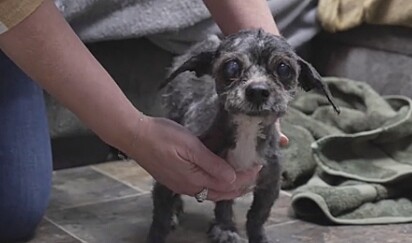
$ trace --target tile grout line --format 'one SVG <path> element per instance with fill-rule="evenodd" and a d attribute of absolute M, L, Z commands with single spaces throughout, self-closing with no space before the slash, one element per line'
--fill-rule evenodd
<path fill-rule="evenodd" d="M 137 186 L 132 185 L 132 184 L 119 179 L 108 173 L 94 166 L 90 166 L 90 168 L 106 176 L 123 184 L 132 188 L 133 189 L 138 191 L 142 193 L 145 193 L 148 192 L 142 189 Z"/>
<path fill-rule="evenodd" d="M 88 242 L 82 239 L 73 233 L 69 231 L 62 226 L 58 224 L 46 216 L 44 216 L 44 219 L 56 227 L 61 230 L 75 239 L 80 241 L 82 243 L 88 243 Z"/>
<path fill-rule="evenodd" d="M 297 222 L 300 220 L 291 220 L 289 221 L 276 224 L 272 224 L 265 227 L 268 229 L 273 228 L 280 226 L 292 224 Z"/>
<path fill-rule="evenodd" d="M 293 194 L 286 191 L 282 190 L 279 192 L 287 196 L 291 197 L 292 195 Z"/>
<path fill-rule="evenodd" d="M 104 203 L 113 202 L 121 200 L 140 196 L 149 194 L 151 192 L 137 192 L 139 193 L 124 196 L 108 199 L 92 202 L 88 202 L 71 206 L 55 209 L 51 209 L 50 212 L 54 212 L 64 210 L 70 209 L 87 206 Z"/>

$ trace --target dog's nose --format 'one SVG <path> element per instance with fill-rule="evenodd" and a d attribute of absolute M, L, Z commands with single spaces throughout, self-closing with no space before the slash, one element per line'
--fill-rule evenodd
<path fill-rule="evenodd" d="M 261 104 L 268 100 L 270 93 L 269 88 L 263 83 L 255 83 L 251 84 L 246 88 L 245 93 L 247 100 L 250 102 L 258 104 Z"/>

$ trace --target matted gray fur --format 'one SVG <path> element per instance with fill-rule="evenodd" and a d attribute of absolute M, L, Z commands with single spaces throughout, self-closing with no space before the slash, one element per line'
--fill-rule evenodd
<path fill-rule="evenodd" d="M 299 86 L 307 91 L 315 88 L 324 93 L 337 112 L 339 112 L 326 85 L 322 81 L 320 76 L 312 66 L 298 56 L 284 38 L 267 33 L 261 30 L 245 30 L 221 39 L 214 35 L 189 49 L 187 53 L 175 59 L 169 77 L 163 84 L 163 103 L 167 113 L 167 117 L 181 124 L 195 134 L 212 151 L 222 157 L 236 170 L 240 171 L 250 168 L 255 164 L 263 165 L 253 190 L 254 198 L 250 209 L 247 213 L 246 229 L 249 242 L 254 243 L 270 242 L 265 233 L 263 226 L 279 193 L 279 182 L 281 170 L 278 145 L 279 137 L 274 125 L 276 120 L 285 114 L 288 104 L 293 98 Z M 153 189 L 153 220 L 147 240 L 151 243 L 162 243 L 175 225 L 175 220 L 183 210 L 183 204 L 180 196 L 157 182 Z M 215 218 L 208 231 L 211 242 L 224 243 L 241 242 L 233 221 L 232 200 L 215 202 Z"/>

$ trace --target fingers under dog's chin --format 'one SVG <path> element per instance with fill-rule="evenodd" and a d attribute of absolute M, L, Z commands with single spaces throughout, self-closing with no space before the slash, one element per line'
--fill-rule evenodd
<path fill-rule="evenodd" d="M 280 145 L 281 147 L 285 147 L 288 146 L 289 142 L 289 140 L 283 133 L 280 137 Z"/>

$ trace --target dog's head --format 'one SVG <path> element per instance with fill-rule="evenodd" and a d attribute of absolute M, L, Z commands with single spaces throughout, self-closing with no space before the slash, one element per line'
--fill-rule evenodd
<path fill-rule="evenodd" d="M 318 73 L 312 66 L 296 54 L 284 38 L 267 33 L 261 30 L 245 30 L 224 38 L 216 49 L 202 52 L 192 57 L 171 73 L 165 84 L 169 82 L 184 71 L 194 71 L 198 77 L 205 75 L 211 75 L 215 80 L 215 87 L 220 100 L 225 109 L 232 113 L 240 113 L 252 116 L 262 116 L 271 115 L 280 116 L 286 111 L 287 105 L 296 92 L 298 85 L 306 91 L 316 88 L 324 93 L 336 111 L 340 111 L 334 103 L 330 92 Z"/>

